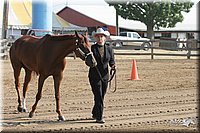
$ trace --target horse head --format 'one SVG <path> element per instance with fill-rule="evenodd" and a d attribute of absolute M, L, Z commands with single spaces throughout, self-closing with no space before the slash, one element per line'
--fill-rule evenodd
<path fill-rule="evenodd" d="M 86 36 L 82 34 L 80 35 L 75 31 L 76 38 L 77 38 L 76 42 L 76 46 L 77 46 L 74 52 L 75 52 L 76 56 L 80 58 L 84 61 L 85 61 L 85 64 L 90 67 L 93 67 L 97 65 L 95 64 L 97 64 L 95 59 L 91 50 L 91 45 L 88 40 Z"/>

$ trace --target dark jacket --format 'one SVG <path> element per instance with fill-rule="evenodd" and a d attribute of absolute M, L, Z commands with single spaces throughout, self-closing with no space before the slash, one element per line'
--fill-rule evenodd
<path fill-rule="evenodd" d="M 99 52 L 98 47 L 99 47 L 98 44 L 93 44 L 95 45 L 92 45 L 91 49 L 93 53 L 94 57 L 95 58 L 97 62 L 97 66 L 102 76 L 105 80 L 109 78 L 108 69 L 108 64 L 110 67 L 115 64 L 114 55 L 114 53 L 111 45 L 107 44 L 104 45 L 104 55 L 102 58 Z M 90 67 L 89 72 L 89 78 L 91 78 L 95 80 L 100 80 L 100 77 L 95 67 Z"/>

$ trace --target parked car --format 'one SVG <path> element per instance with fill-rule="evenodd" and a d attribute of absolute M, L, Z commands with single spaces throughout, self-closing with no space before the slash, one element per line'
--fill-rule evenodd
<path fill-rule="evenodd" d="M 120 36 L 110 36 L 110 40 L 112 40 L 116 41 L 112 44 L 115 45 L 113 46 L 120 47 L 133 44 L 135 46 L 139 46 L 141 50 L 142 49 L 145 50 L 149 50 L 149 49 L 151 45 L 150 39 L 141 37 L 137 32 L 120 32 Z M 125 40 L 130 40 L 130 41 L 132 40 L 133 42 L 126 42 L 126 43 L 122 41 L 127 41 Z"/>
<path fill-rule="evenodd" d="M 9 48 L 8 44 L 9 43 L 7 39 L 2 39 L 4 40 L 0 40 L 0 59 L 8 59 L 9 55 L 9 50 L 10 46 Z"/>
<path fill-rule="evenodd" d="M 14 35 L 16 34 L 12 34 L 10 35 L 9 35 L 7 39 L 9 42 L 10 43 L 12 43 L 16 40 L 22 36 L 23 35 L 17 35 L 19 34 Z"/>
<path fill-rule="evenodd" d="M 44 35 L 48 34 L 52 35 L 53 34 L 52 31 L 39 29 L 29 29 L 26 34 L 27 35 L 31 35 L 39 37 L 46 36 Z"/>
<path fill-rule="evenodd" d="M 41 37 L 47 34 L 51 34 L 52 36 L 53 33 L 51 31 L 38 29 L 29 29 L 26 34 L 27 35 L 31 35 L 39 37 Z M 22 36 L 24 35 L 15 34 L 17 35 L 12 34 L 10 35 L 9 35 L 7 39 L 8 39 L 9 43 L 12 43 L 16 40 Z"/>

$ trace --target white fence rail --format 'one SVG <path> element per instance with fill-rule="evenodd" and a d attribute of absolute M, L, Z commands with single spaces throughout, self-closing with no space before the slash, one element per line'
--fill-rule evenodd
<path fill-rule="evenodd" d="M 148 42 L 146 41 L 125 40 L 117 40 L 113 41 L 109 40 L 108 42 L 109 42 L 112 44 L 118 42 L 120 42 L 127 43 L 127 44 L 126 46 L 118 47 L 114 46 L 114 49 L 117 49 L 124 50 L 124 51 L 125 52 L 115 53 L 117 55 L 139 55 L 137 56 L 143 55 L 147 55 L 151 56 L 151 59 L 154 59 L 155 56 L 184 56 L 188 58 L 186 59 L 190 59 L 193 56 L 200 57 L 200 52 L 199 54 L 200 46 L 200 42 L 198 41 L 193 40 L 183 41 L 165 40 L 164 41 L 165 43 L 164 42 L 163 44 L 163 40 L 151 40 L 151 45 L 149 48 L 149 52 L 143 52 L 139 53 L 133 52 L 129 53 L 125 51 L 126 50 L 143 49 L 143 47 L 136 45 L 128 45 L 128 42 L 129 43 L 142 42 Z M 8 59 L 9 57 L 9 49 L 11 45 L 9 41 L 10 40 L 5 39 L 4 40 L 0 40 L 0 59 Z M 177 51 L 188 51 L 180 54 L 180 52 L 173 52 L 172 54 L 160 52 L 158 53 L 155 51 L 158 49 L 162 50 Z M 185 45 L 185 46 L 181 48 L 179 47 L 181 43 L 184 43 Z M 192 52 L 195 51 L 195 53 Z M 166 46 L 165 44 L 166 43 Z M 179 43 L 179 46 L 178 45 Z"/>
<path fill-rule="evenodd" d="M 150 55 L 152 60 L 156 56 L 184 56 L 188 58 L 186 59 L 190 59 L 192 55 L 193 56 L 200 57 L 199 50 L 200 50 L 200 46 L 199 41 L 195 40 L 181 41 L 173 41 L 171 40 L 166 42 L 170 43 L 167 45 L 163 44 L 163 40 L 152 40 L 151 42 L 151 46 L 149 47 L 149 51 L 151 52 L 146 53 L 148 52 L 143 53 L 145 52 L 138 53 L 138 52 L 127 53 L 126 51 L 118 53 L 114 53 L 117 55 Z M 128 45 L 120 47 L 114 47 L 114 49 L 129 50 L 139 49 L 143 49 L 143 47 L 136 45 L 132 44 L 134 45 Z M 117 40 L 115 41 L 109 41 L 110 43 L 123 42 L 130 43 L 137 42 L 133 40 Z M 166 53 L 162 52 L 160 53 L 154 52 L 157 50 L 162 50 L 175 51 L 172 53 Z M 181 53 L 180 55 L 180 51 L 186 51 L 188 52 Z M 136 41 L 139 42 L 145 42 L 143 41 Z M 182 47 L 180 47 L 180 44 L 182 44 Z M 195 53 L 192 53 L 192 51 L 195 51 Z M 170 46 L 169 44 L 174 44 Z M 177 54 L 176 52 L 177 50 Z M 163 45 L 160 45 L 161 44 Z"/>

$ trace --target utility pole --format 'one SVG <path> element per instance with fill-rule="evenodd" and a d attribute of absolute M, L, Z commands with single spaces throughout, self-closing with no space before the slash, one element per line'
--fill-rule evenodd
<path fill-rule="evenodd" d="M 2 29 L 2 35 L 1 39 L 6 39 L 7 34 L 8 22 L 8 17 L 9 3 L 8 4 L 9 1 L 8 0 L 4 0 L 3 14 L 3 18 Z"/>
<path fill-rule="evenodd" d="M 119 30 L 118 17 L 118 11 L 116 9 L 116 33 L 117 37 L 119 34 Z"/>

